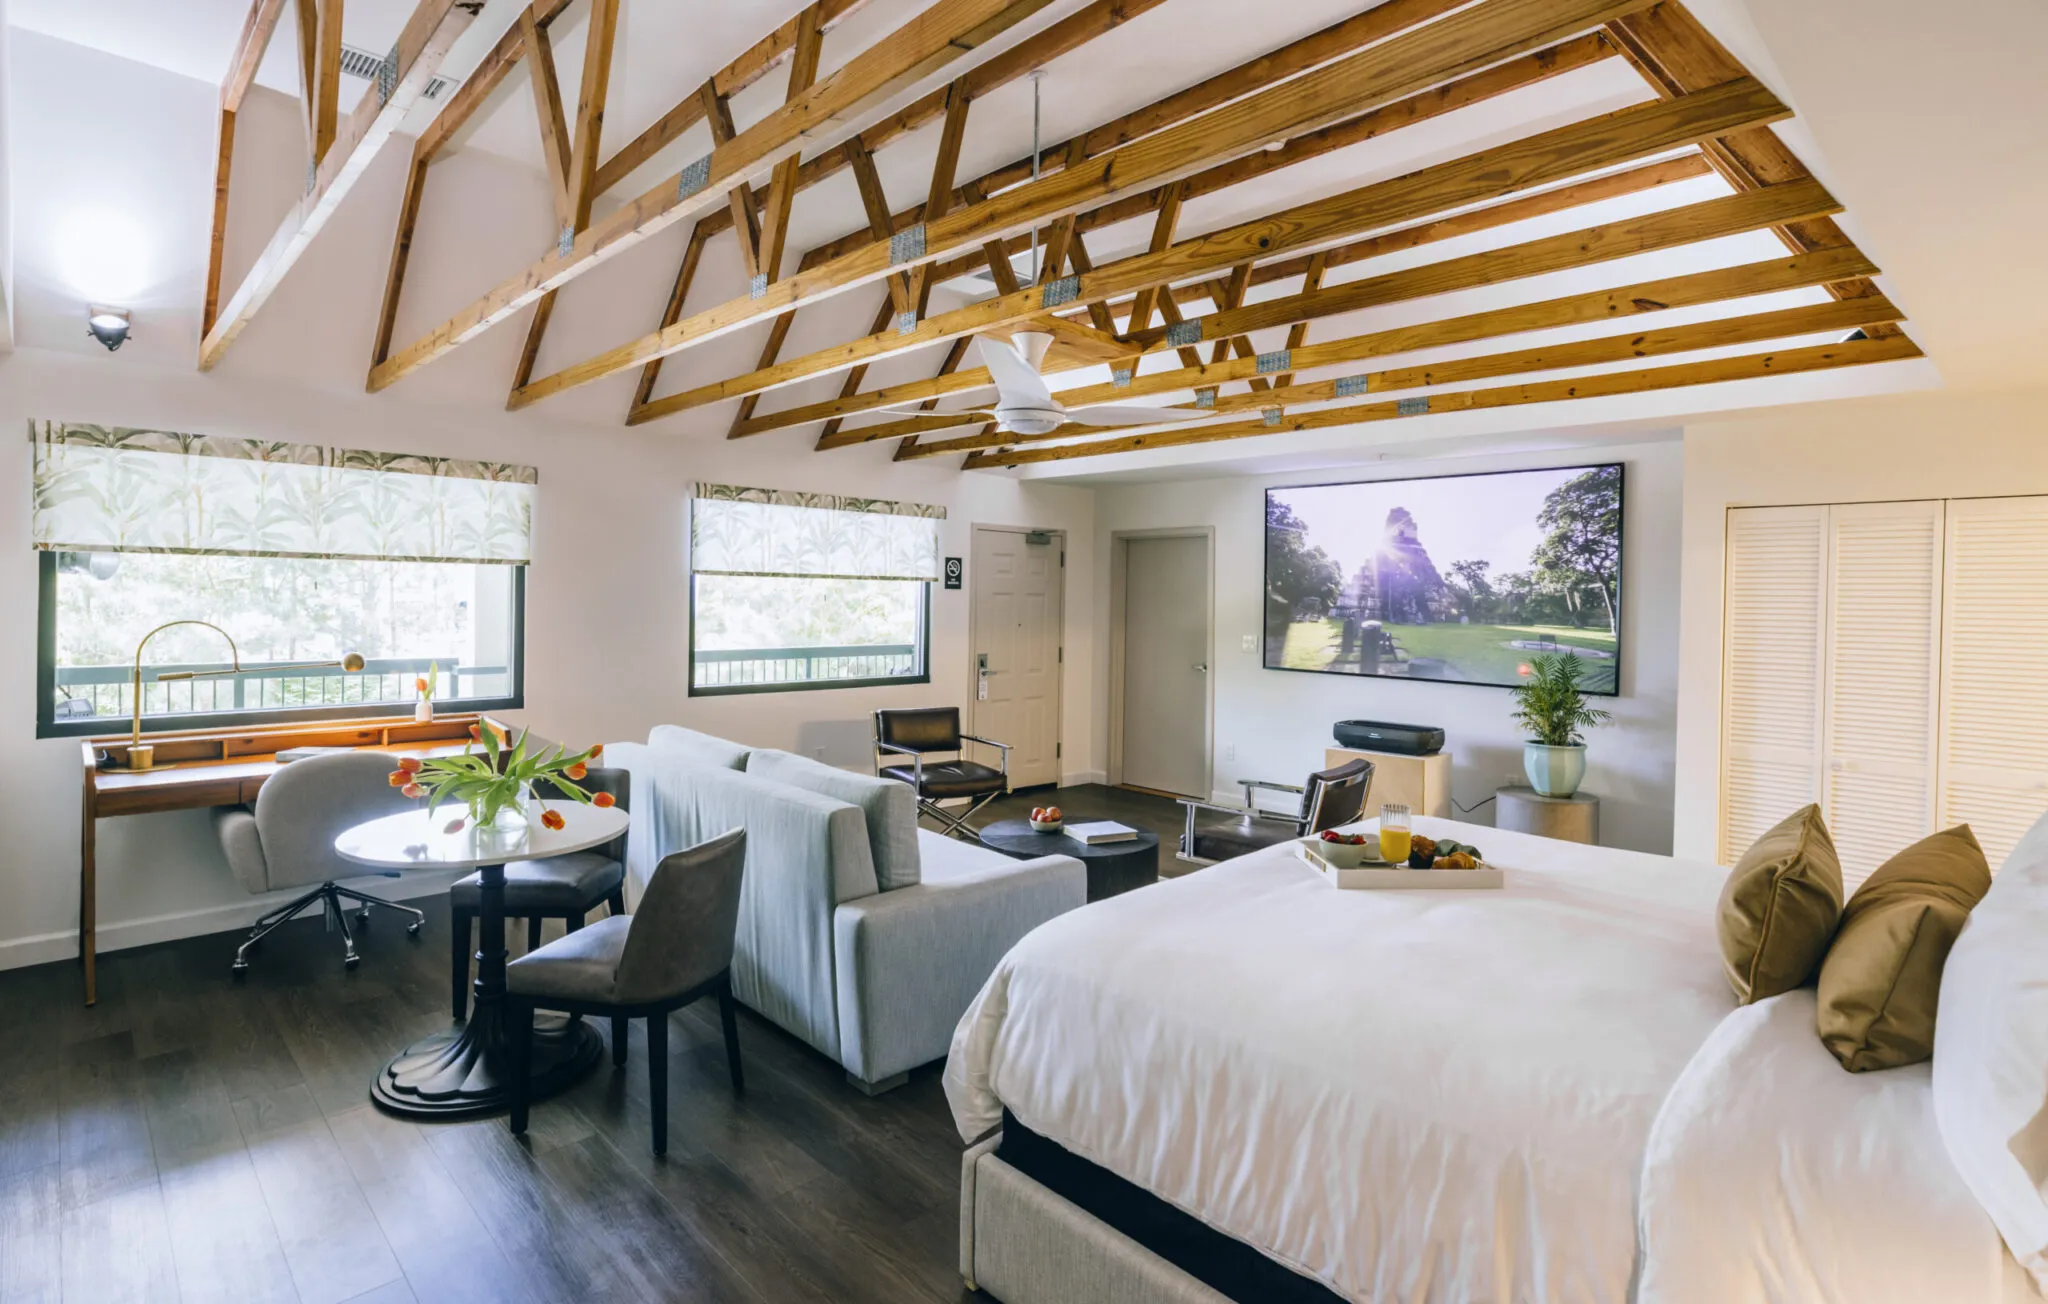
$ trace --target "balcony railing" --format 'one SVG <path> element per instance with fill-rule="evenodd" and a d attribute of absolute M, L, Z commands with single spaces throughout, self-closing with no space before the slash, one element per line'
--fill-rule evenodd
<path fill-rule="evenodd" d="M 510 687 L 482 689 L 476 681 L 509 674 L 505 666 L 463 666 L 453 657 L 369 659 L 363 671 L 287 669 L 288 662 L 246 663 L 241 673 L 217 678 L 156 682 L 157 674 L 175 672 L 203 673 L 228 670 L 230 663 L 145 664 L 142 668 L 144 716 L 388 703 L 402 706 L 415 700 L 415 680 L 426 675 L 430 665 L 439 665 L 439 696 L 446 699 L 501 695 Z M 55 670 L 58 699 L 55 715 L 59 721 L 101 717 L 126 718 L 132 714 L 131 665 L 63 666 Z"/>
<path fill-rule="evenodd" d="M 910 677 L 919 673 L 917 649 L 914 645 L 861 645 L 853 646 L 725 650 L 696 650 L 693 655 L 693 685 L 697 688 L 723 688 Z"/>

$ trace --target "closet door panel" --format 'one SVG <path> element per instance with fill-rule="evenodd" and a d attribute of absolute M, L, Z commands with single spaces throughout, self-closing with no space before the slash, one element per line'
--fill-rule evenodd
<path fill-rule="evenodd" d="M 1731 864 L 1760 834 L 1805 804 L 1821 799 L 1820 770 L 1829 509 L 1825 507 L 1731 508 L 1727 514 L 1722 721 L 1721 861 Z"/>
<path fill-rule="evenodd" d="M 1969 823 L 1995 870 L 2018 839 L 2048 807 L 2048 498 L 1954 500 L 1948 507 L 1944 616 L 1946 635 L 1941 667 L 1942 712 L 1938 824 Z"/>

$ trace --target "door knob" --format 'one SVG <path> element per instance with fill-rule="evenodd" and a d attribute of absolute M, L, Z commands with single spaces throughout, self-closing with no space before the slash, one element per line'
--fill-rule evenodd
<path fill-rule="evenodd" d="M 1197 672 L 1206 674 L 1209 668 L 1206 663 L 1196 663 L 1191 668 Z"/>

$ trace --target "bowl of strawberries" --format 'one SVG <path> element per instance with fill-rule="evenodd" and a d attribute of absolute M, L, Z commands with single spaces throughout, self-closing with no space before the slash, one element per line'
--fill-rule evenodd
<path fill-rule="evenodd" d="M 1339 868 L 1356 868 L 1368 860 L 1379 861 L 1377 844 L 1363 835 L 1341 833 L 1335 830 L 1326 830 L 1319 835 L 1314 845 L 1327 864 Z"/>
<path fill-rule="evenodd" d="M 1057 805 L 1047 807 L 1036 807 L 1030 812 L 1029 821 L 1033 830 L 1040 833 L 1059 833 L 1063 827 L 1063 813 Z"/>

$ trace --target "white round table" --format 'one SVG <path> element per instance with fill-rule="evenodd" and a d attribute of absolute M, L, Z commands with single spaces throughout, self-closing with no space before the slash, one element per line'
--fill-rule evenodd
<path fill-rule="evenodd" d="M 430 816 L 424 808 L 354 826 L 335 838 L 335 849 L 343 859 L 381 869 L 478 869 L 480 890 L 479 929 L 472 1012 L 463 1025 L 416 1042 L 391 1059 L 371 1086 L 372 1100 L 385 1110 L 406 1117 L 447 1120 L 490 1113 L 509 1107 L 507 1079 L 512 1061 L 505 1030 L 506 961 L 503 897 L 505 864 L 568 854 L 601 845 L 625 834 L 629 818 L 624 810 L 557 801 L 535 804 L 525 827 L 479 831 L 466 818 L 466 808 L 446 805 Z M 542 1014 L 535 1024 L 530 1074 L 531 1099 L 546 1098 L 579 1080 L 599 1063 L 604 1048 L 595 1030 L 578 1020 Z M 543 805 L 564 817 L 563 829 L 549 830 L 539 820 Z M 462 830 L 446 833 L 447 825 L 462 818 Z"/>

